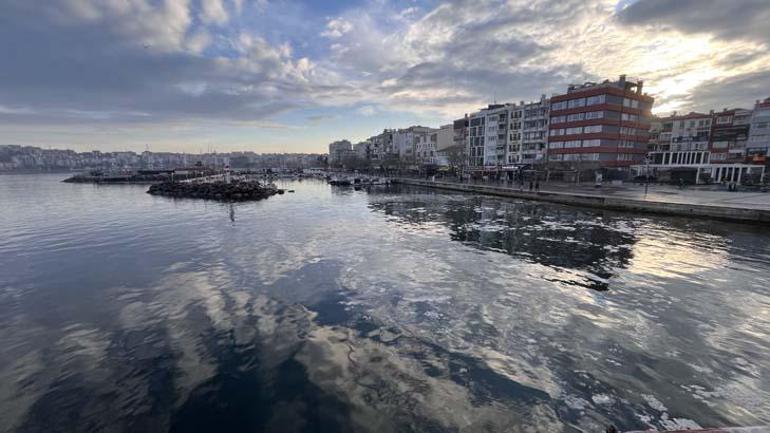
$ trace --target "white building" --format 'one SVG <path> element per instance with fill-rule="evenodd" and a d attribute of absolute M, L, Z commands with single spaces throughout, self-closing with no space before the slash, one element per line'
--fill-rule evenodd
<path fill-rule="evenodd" d="M 509 122 L 513 108 L 512 104 L 491 104 L 487 107 L 471 114 L 469 120 L 467 153 L 470 167 L 498 167 L 506 164 L 506 157 L 508 141 Z"/>
<path fill-rule="evenodd" d="M 480 167 L 508 167 L 515 165 L 544 163 L 547 150 L 550 100 L 543 95 L 539 101 L 529 102 L 522 101 L 518 104 L 500 104 L 492 105 L 469 115 L 467 152 L 469 159 L 469 165 Z"/>

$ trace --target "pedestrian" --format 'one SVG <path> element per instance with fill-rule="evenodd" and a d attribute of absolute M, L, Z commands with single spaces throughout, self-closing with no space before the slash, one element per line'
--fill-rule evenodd
<path fill-rule="evenodd" d="M 530 192 L 533 191 L 533 182 L 534 181 L 530 180 L 529 185 L 529 190 Z"/>
<path fill-rule="evenodd" d="M 539 191 L 539 180 L 536 180 L 535 186 L 535 190 L 538 191 Z"/>

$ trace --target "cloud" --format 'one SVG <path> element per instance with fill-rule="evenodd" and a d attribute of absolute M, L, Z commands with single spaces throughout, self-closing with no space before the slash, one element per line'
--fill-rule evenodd
<path fill-rule="evenodd" d="M 225 24 L 228 21 L 229 17 L 222 0 L 201 0 L 201 7 L 202 11 L 201 16 L 202 21 L 206 23 L 211 23 L 221 25 Z M 243 6 L 239 4 L 236 4 L 236 8 Z"/>
<path fill-rule="evenodd" d="M 621 23 L 632 25 L 647 25 L 657 27 L 667 27 L 687 33 L 698 33 L 712 35 L 717 38 L 728 39 L 744 39 L 753 40 L 766 44 L 770 39 L 770 3 L 766 0 L 744 0 L 737 2 L 726 2 L 722 0 L 639 0 L 618 11 L 617 16 Z"/>
<path fill-rule="evenodd" d="M 756 100 L 765 98 L 770 95 L 770 75 L 763 71 L 741 75 L 711 82 L 704 83 L 695 88 L 693 93 L 685 97 L 689 107 L 699 111 L 707 111 L 712 109 L 716 111 L 726 108 L 741 108 L 752 109 Z"/>
<path fill-rule="evenodd" d="M 349 22 L 343 19 L 339 18 L 328 20 L 330 21 L 327 23 L 326 30 L 320 35 L 328 38 L 335 39 L 339 38 L 348 33 L 353 29 L 353 25 Z"/>
<path fill-rule="evenodd" d="M 142 117 L 142 121 L 191 121 L 202 118 L 215 118 L 244 121 L 269 117 L 302 105 L 308 98 L 307 86 L 313 67 L 308 58 L 292 59 L 289 45 L 272 45 L 262 38 L 243 31 L 237 45 L 243 50 L 236 56 L 201 56 L 202 52 L 212 43 L 212 37 L 206 30 L 192 25 L 190 4 L 180 0 L 165 0 L 155 7 L 142 0 L 117 0 L 109 1 L 69 0 L 44 13 L 24 3 L 4 3 L 0 8 L 0 57 L 14 60 L 4 64 L 0 73 L 0 99 L 11 106 L 27 106 L 35 109 L 19 113 L 0 112 L 0 123 L 4 114 L 14 114 L 12 121 L 18 122 L 19 114 L 27 114 L 42 122 L 70 122 L 79 116 L 87 121 L 104 120 L 134 122 L 138 120 L 131 113 L 152 113 L 151 117 Z"/>
<path fill-rule="evenodd" d="M 373 116 L 377 111 L 376 107 L 375 107 L 371 105 L 367 105 L 360 107 L 355 111 L 360 114 L 364 116 Z"/>
<path fill-rule="evenodd" d="M 369 120 L 409 116 L 438 125 L 493 101 L 530 100 L 564 90 L 569 83 L 612 78 L 624 73 L 645 79 L 645 89 L 656 97 L 656 109 L 662 112 L 728 105 L 746 105 L 765 95 L 770 60 L 766 2 L 750 0 L 727 7 L 715 0 L 665 2 L 654 0 L 619 3 L 615 0 L 457 0 L 439 3 L 417 1 L 399 5 L 376 0 L 345 8 L 314 3 L 225 0 L 60 0 L 42 9 L 27 2 L 0 2 L 0 58 L 8 59 L 0 69 L 0 125 L 68 124 L 96 122 L 132 125 L 214 122 L 225 124 L 266 124 L 283 113 L 305 110 L 296 117 L 324 126 L 307 115 L 335 115 L 340 112 L 378 113 Z M 377 128 L 401 126 L 382 123 Z"/>

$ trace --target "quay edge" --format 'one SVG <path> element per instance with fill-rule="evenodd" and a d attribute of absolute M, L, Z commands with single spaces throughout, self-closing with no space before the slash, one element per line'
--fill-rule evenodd
<path fill-rule="evenodd" d="M 535 192 L 517 190 L 510 188 L 489 185 L 461 184 L 446 182 L 396 178 L 393 182 L 408 185 L 419 186 L 464 192 L 543 201 L 561 204 L 617 211 L 639 212 L 664 215 L 692 217 L 696 216 L 734 222 L 749 223 L 770 224 L 770 210 L 722 206 L 675 203 L 655 201 L 638 200 L 626 198 L 565 192 L 539 191 Z"/>

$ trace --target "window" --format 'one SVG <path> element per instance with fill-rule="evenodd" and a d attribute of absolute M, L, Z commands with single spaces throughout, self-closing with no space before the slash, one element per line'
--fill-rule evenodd
<path fill-rule="evenodd" d="M 593 139 L 591 140 L 583 140 L 582 147 L 596 147 L 601 146 L 601 140 L 597 139 Z"/>
<path fill-rule="evenodd" d="M 635 122 L 639 120 L 639 118 L 637 114 L 622 113 L 621 119 L 624 121 L 633 121 Z"/>
<path fill-rule="evenodd" d="M 605 95 L 596 95 L 598 96 L 593 96 L 586 98 L 586 102 L 585 105 L 588 105 L 586 106 L 601 104 L 605 102 Z"/>
<path fill-rule="evenodd" d="M 562 123 L 566 121 L 566 117 L 564 116 L 556 116 L 551 118 L 551 122 L 552 124 L 557 123 Z"/>
<path fill-rule="evenodd" d="M 580 98 L 576 99 L 570 100 L 569 99 L 567 107 L 569 108 L 573 108 L 582 107 L 586 105 L 586 99 L 584 98 Z"/>
<path fill-rule="evenodd" d="M 582 140 L 571 140 L 569 141 L 565 141 L 564 144 L 564 148 L 576 148 L 581 147 L 582 142 L 580 141 Z"/>
<path fill-rule="evenodd" d="M 578 113 L 574 114 L 571 114 L 567 116 L 567 122 L 576 121 L 584 120 L 585 118 L 585 113 Z"/>
<path fill-rule="evenodd" d="M 639 108 L 639 101 L 637 100 L 632 99 L 628 98 L 623 98 L 623 106 L 626 107 L 635 108 Z"/>
<path fill-rule="evenodd" d="M 620 130 L 620 134 L 623 135 L 636 135 L 637 130 L 636 129 L 636 128 L 625 127 L 621 127 Z"/>
<path fill-rule="evenodd" d="M 553 110 L 562 110 L 567 108 L 567 102 L 565 101 L 561 101 L 563 102 L 558 102 L 552 103 L 551 108 Z"/>
<path fill-rule="evenodd" d="M 588 126 L 584 127 L 584 133 L 597 133 L 602 132 L 602 125 L 591 125 L 593 126 Z"/>
<path fill-rule="evenodd" d="M 568 135 L 575 134 L 580 134 L 583 132 L 583 128 L 581 127 L 575 127 L 571 128 L 567 128 L 564 132 Z"/>
<path fill-rule="evenodd" d="M 599 119 L 604 117 L 604 112 L 602 111 L 595 111 L 593 112 L 588 112 L 583 114 L 585 114 L 585 118 L 586 120 L 593 119 Z"/>
<path fill-rule="evenodd" d="M 564 147 L 564 142 L 558 141 L 553 141 L 549 143 L 548 146 L 551 149 L 560 149 Z"/>
<path fill-rule="evenodd" d="M 553 129 L 551 130 L 550 131 L 550 136 L 557 136 L 564 135 L 565 131 L 564 129 Z"/>

